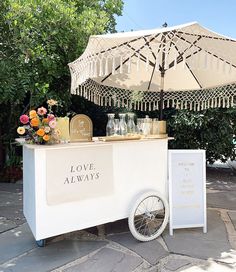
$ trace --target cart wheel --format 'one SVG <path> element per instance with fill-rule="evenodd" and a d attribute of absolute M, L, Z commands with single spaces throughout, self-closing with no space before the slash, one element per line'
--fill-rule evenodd
<path fill-rule="evenodd" d="M 151 191 L 153 192 L 148 192 L 142 195 L 137 200 L 132 210 L 128 219 L 129 227 L 130 231 L 135 238 L 140 241 L 150 241 L 156 239 L 164 230 L 168 222 L 169 214 L 169 210 L 168 203 L 165 197 L 161 196 L 160 192 Z"/>
<path fill-rule="evenodd" d="M 40 240 L 36 240 L 36 245 L 37 243 L 38 247 L 45 247 L 46 243 L 46 239 L 42 239 Z"/>

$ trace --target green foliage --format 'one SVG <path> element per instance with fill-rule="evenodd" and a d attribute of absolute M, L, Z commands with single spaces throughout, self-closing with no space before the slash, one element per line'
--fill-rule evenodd
<path fill-rule="evenodd" d="M 45 101 L 46 96 L 53 95 L 60 99 L 64 104 L 68 104 L 70 78 L 67 63 L 77 58 L 83 51 L 90 35 L 103 33 L 109 31 L 114 31 L 114 14 L 120 14 L 122 9 L 122 1 L 117 0 L 97 1 L 99 0 L 89 1 L 49 0 L 48 1 L 22 0 L 4 0 L 1 4 L 1 19 L 0 24 L 5 34 L 2 38 L 3 48 L 3 60 L 1 64 L 0 70 L 3 77 L 0 83 L 0 92 L 1 102 L 10 101 L 14 101 L 16 92 L 19 100 L 25 97 L 26 92 L 30 94 L 30 106 L 34 107 Z"/>
<path fill-rule="evenodd" d="M 20 155 L 19 148 L 16 147 L 19 147 L 16 143 L 12 142 L 11 141 L 7 147 L 8 149 L 6 162 L 5 166 L 8 167 L 14 166 L 18 166 L 22 164 L 22 156 Z"/>
<path fill-rule="evenodd" d="M 208 162 L 212 163 L 217 160 L 224 162 L 229 158 L 234 160 L 236 155 L 234 141 L 236 138 L 236 109 L 234 108 L 224 109 L 220 108 L 218 109 L 210 109 L 203 112 L 192 112 L 184 110 L 178 112 L 174 115 L 170 116 L 168 120 L 169 135 L 173 136 L 175 139 L 170 142 L 170 148 L 179 149 L 206 149 L 206 157 Z"/>
<path fill-rule="evenodd" d="M 84 50 L 90 35 L 98 34 L 115 31 L 115 15 L 121 15 L 123 4 L 122 0 L 35 0 L 0 0 L 0 54 L 0 107 L 5 110 L 0 116 L 0 168 L 2 167 L 1 162 L 1 151 L 6 143 L 16 136 L 15 132 L 16 130 L 19 115 L 30 109 L 44 104 L 47 99 L 51 98 L 56 100 L 63 106 L 57 114 L 66 114 L 71 104 L 70 87 L 70 75 L 68 67 L 68 63 L 74 60 L 80 56 Z"/>

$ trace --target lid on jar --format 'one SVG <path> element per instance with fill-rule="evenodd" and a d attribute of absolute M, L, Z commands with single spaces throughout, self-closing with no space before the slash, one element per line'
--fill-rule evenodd
<path fill-rule="evenodd" d="M 126 113 L 119 113 L 119 116 L 122 117 L 126 116 Z"/>
<path fill-rule="evenodd" d="M 131 112 L 127 113 L 128 116 L 132 116 L 132 118 L 135 114 Z"/>

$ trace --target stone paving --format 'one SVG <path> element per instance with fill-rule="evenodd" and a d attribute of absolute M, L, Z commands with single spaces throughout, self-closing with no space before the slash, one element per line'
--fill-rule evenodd
<path fill-rule="evenodd" d="M 204 235 L 201 228 L 175 230 L 173 237 L 168 234 L 168 227 L 159 239 L 149 242 L 139 242 L 133 238 L 128 229 L 127 220 L 122 220 L 101 226 L 62 235 L 49 239 L 45 248 L 38 248 L 22 213 L 22 184 L 0 183 L 0 271 L 39 272 L 49 271 L 58 272 L 163 272 L 171 272 L 175 271 L 194 272 L 200 271 L 221 272 L 236 271 L 236 176 L 228 172 L 222 174 L 222 170 L 217 174 L 217 169 L 208 171 L 207 180 L 207 200 L 208 232 Z"/>

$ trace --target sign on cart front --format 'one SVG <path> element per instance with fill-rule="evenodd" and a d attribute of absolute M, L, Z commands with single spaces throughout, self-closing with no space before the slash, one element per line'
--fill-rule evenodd
<path fill-rule="evenodd" d="M 46 175 L 47 179 L 46 183 L 47 193 L 47 201 L 48 205 L 53 205 L 68 202 L 79 201 L 91 198 L 95 198 L 110 195 L 113 193 L 113 173 L 112 150 L 112 145 L 105 145 L 95 148 L 86 146 L 67 149 L 60 148 L 60 149 L 47 150 L 46 159 Z"/>

